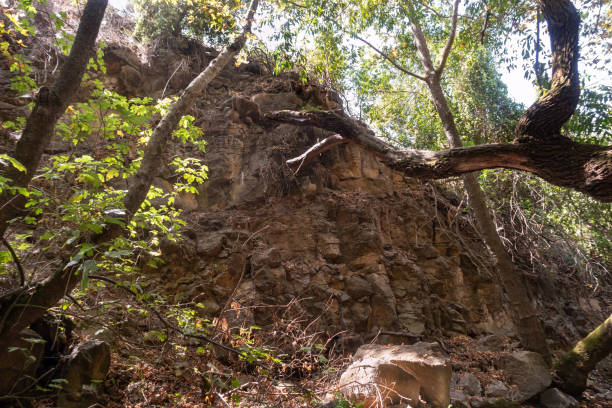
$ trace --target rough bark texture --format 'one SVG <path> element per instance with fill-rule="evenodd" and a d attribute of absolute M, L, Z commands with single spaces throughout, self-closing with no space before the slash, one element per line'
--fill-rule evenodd
<path fill-rule="evenodd" d="M 93 55 L 95 44 L 99 29 L 107 4 L 107 0 L 89 0 L 84 9 L 74 42 L 67 60 L 61 70 L 58 78 L 52 87 L 43 87 L 39 89 L 35 98 L 36 103 L 32 112 L 27 120 L 25 128 L 12 156 L 26 167 L 26 172 L 22 172 L 11 166 L 7 167 L 2 171 L 2 175 L 12 180 L 11 185 L 18 187 L 26 187 L 34 175 L 40 163 L 41 157 L 51 141 L 56 122 L 61 117 L 78 90 L 89 59 Z M 0 235 L 4 235 L 7 227 L 7 222 L 18 215 L 23 208 L 26 199 L 22 196 L 5 192 L 0 197 Z"/>
<path fill-rule="evenodd" d="M 289 123 L 298 126 L 313 126 L 332 131 L 341 135 L 345 140 L 339 139 L 335 136 L 320 142 L 298 158 L 289 160 L 287 164 L 295 170 L 304 158 L 303 167 L 320 154 L 337 144 L 353 142 L 383 158 L 388 166 L 403 172 L 408 176 L 426 179 L 441 179 L 490 168 L 506 168 L 527 171 L 537 175 L 552 184 L 575 189 L 604 202 L 612 202 L 612 147 L 580 144 L 565 137 L 539 141 L 531 138 L 516 144 L 495 144 L 461 147 L 438 151 L 398 149 L 375 138 L 374 134 L 364 126 L 355 120 L 335 113 L 322 111 L 312 112 L 280 111 L 267 114 L 266 118 L 275 122 Z"/>
<path fill-rule="evenodd" d="M 573 114 L 578 102 L 580 94 L 580 88 L 578 68 L 579 48 L 578 42 L 580 18 L 573 4 L 568 0 L 539 0 L 538 4 L 547 22 L 550 35 L 552 56 L 552 78 L 551 89 L 541 97 L 523 114 L 518 123 L 516 130 L 517 138 L 531 137 L 542 140 L 559 137 L 562 126 Z"/>
<path fill-rule="evenodd" d="M 556 372 L 563 382 L 561 388 L 565 391 L 576 396 L 580 396 L 585 389 L 589 372 L 594 369 L 598 362 L 602 360 L 612 352 L 612 314 L 606 320 L 586 337 L 577 343 L 575 347 L 558 361 L 555 366 Z"/>
<path fill-rule="evenodd" d="M 199 76 L 190 83 L 182 97 L 175 102 L 157 127 L 147 146 L 141 167 L 135 177 L 129 188 L 124 202 L 126 209 L 126 223 L 130 220 L 135 212 L 139 209 L 159 168 L 162 153 L 168 139 L 178 124 L 181 115 L 190 108 L 196 96 L 240 50 L 246 41 L 246 35 L 250 30 L 252 20 L 258 4 L 258 0 L 253 0 L 248 14 L 244 32 L 229 46 L 220 53 Z M 78 266 L 66 268 L 63 264 L 46 279 L 29 287 L 18 288 L 3 295 L 0 299 L 0 358 L 21 330 L 43 315 L 49 307 L 53 306 L 66 294 L 70 293 L 79 279 L 74 276 Z M 117 235 L 121 231 L 114 227 L 91 239 L 97 243 L 102 243 Z M 32 173 L 37 169 L 33 166 Z"/>

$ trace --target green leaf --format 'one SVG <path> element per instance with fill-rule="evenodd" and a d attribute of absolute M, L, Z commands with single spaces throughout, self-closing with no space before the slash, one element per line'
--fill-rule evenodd
<path fill-rule="evenodd" d="M 82 276 L 81 277 L 81 287 L 83 290 L 87 288 L 88 285 L 90 272 L 95 273 L 99 268 L 97 262 L 94 260 L 86 260 L 81 267 Z"/>
<path fill-rule="evenodd" d="M 48 232 L 44 234 L 40 237 L 40 240 L 47 240 L 55 236 L 55 234 L 51 232 Z"/>
<path fill-rule="evenodd" d="M 0 251 L 0 263 L 8 263 L 12 262 L 12 257 L 9 251 Z"/>
<path fill-rule="evenodd" d="M 113 251 L 109 251 L 105 253 L 105 256 L 112 258 L 116 258 L 117 259 L 122 258 L 133 253 L 131 250 L 117 250 Z"/>
<path fill-rule="evenodd" d="M 23 165 L 17 160 L 10 156 L 6 154 L 0 154 L 0 160 L 4 161 L 4 160 L 9 162 L 18 170 L 25 173 L 27 170 L 25 166 Z"/>

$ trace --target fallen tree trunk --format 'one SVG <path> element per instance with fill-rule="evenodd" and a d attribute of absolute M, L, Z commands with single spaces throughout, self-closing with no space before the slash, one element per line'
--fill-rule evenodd
<path fill-rule="evenodd" d="M 587 380 L 589 374 L 599 362 L 612 353 L 612 313 L 604 322 L 583 339 L 577 343 L 575 347 L 569 352 L 562 356 L 560 360 L 555 364 L 555 369 L 562 382 L 560 388 L 566 392 L 575 396 L 580 396 L 586 388 Z"/>

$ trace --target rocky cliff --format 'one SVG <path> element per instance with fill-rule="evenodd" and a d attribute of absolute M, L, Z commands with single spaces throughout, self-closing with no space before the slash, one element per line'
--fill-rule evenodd
<path fill-rule="evenodd" d="M 319 130 L 257 124 L 241 113 L 231 101 L 234 95 L 255 101 L 261 111 L 322 106 L 329 91 L 313 85 L 305 85 L 289 74 L 274 76 L 266 73 L 265 66 L 253 62 L 245 66 L 227 68 L 200 98 L 193 112 L 208 144 L 204 159 L 210 169 L 208 181 L 201 186 L 198 195 L 182 194 L 176 203 L 183 208 L 188 222 L 183 243 L 166 242 L 161 249 L 166 263 L 159 271 L 159 283 L 177 302 L 204 301 L 208 314 L 217 315 L 230 298 L 239 305 L 283 305 L 298 297 L 313 317 L 320 315 L 329 331 L 341 331 L 371 339 L 380 331 L 386 341 L 402 342 L 440 334 L 513 333 L 513 327 L 504 308 L 502 292 L 493 276 L 486 250 L 456 201 L 440 187 L 406 178 L 383 165 L 375 156 L 349 144 L 323 154 L 316 162 L 300 168 L 296 175 L 284 164 L 286 159 L 299 155 L 314 142 L 327 136 Z M 150 51 L 151 67 L 165 67 L 163 72 L 145 71 L 125 49 L 107 51 L 110 78 L 122 91 L 158 95 L 164 89 L 181 89 L 190 78 L 181 69 L 199 70 L 215 52 L 201 49 L 194 67 L 166 49 Z M 270 315 L 267 308 L 255 309 L 249 320 L 262 325 Z M 167 167 L 156 184 L 170 190 L 173 174 Z M 167 154 L 198 155 L 196 151 L 175 148 Z"/>
<path fill-rule="evenodd" d="M 441 183 L 427 183 L 407 178 L 383 165 L 377 157 L 351 144 L 341 145 L 294 172 L 284 163 L 328 135 L 317 129 L 272 124 L 258 120 L 262 112 L 284 109 L 342 109 L 337 93 L 314 84 L 305 84 L 290 72 L 274 76 L 265 61 L 254 59 L 249 64 L 227 67 L 202 95 L 191 112 L 209 145 L 204 156 L 196 148 L 172 143 L 165 155 L 165 164 L 175 155 L 203 158 L 209 168 L 209 180 L 200 186 L 198 195 L 181 193 L 176 200 L 187 223 L 180 242 L 162 241 L 163 266 L 145 271 L 149 285 L 176 304 L 203 303 L 205 315 L 218 318 L 229 327 L 254 324 L 262 326 L 272 323 L 276 312 L 289 304 L 297 305 L 310 320 L 348 352 L 365 343 L 397 344 L 444 339 L 456 335 L 469 336 L 450 343 L 458 349 L 471 344 L 467 338 L 487 335 L 510 336 L 516 334 L 488 251 L 474 228 L 464 202 Z M 158 41 L 137 54 L 125 45 L 111 45 L 105 52 L 107 74 L 100 77 L 108 87 L 128 96 L 166 96 L 179 93 L 218 53 L 191 42 Z M 574 292 L 550 277 L 529 278 L 529 288 L 549 331 L 561 343 L 570 344 L 595 325 L 610 307 L 610 302 L 586 292 Z M 7 90 L 10 76 L 6 66 L 0 65 L 0 118 L 4 120 L 25 114 L 27 100 Z M 177 177 L 168 165 L 160 163 L 162 169 L 154 184 L 169 191 Z M 468 360 L 453 363 L 458 371 L 488 371 Z M 502 344 L 510 351 L 518 345 L 494 336 L 495 346 L 482 348 L 486 353 Z M 11 147 L 10 133 L 4 131 L 5 146 Z"/>

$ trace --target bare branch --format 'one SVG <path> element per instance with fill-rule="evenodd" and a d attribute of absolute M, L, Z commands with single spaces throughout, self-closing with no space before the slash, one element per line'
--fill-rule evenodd
<path fill-rule="evenodd" d="M 137 294 L 133 292 L 128 288 L 109 278 L 99 275 L 90 275 L 91 280 L 92 279 L 103 281 L 111 284 L 136 298 L 137 301 L 145 306 L 149 310 L 153 312 L 166 329 L 174 331 L 184 336 L 202 340 L 212 345 L 231 352 L 237 355 L 241 355 L 241 351 L 225 345 L 203 335 L 197 335 L 184 332 L 183 330 L 173 325 L 166 320 L 157 309 L 150 304 L 143 302 L 138 298 Z"/>
<path fill-rule="evenodd" d="M 380 50 L 368 41 L 356 34 L 352 34 L 354 38 L 355 38 L 367 45 L 392 64 L 396 68 L 402 72 L 408 75 L 423 81 L 427 79 L 422 75 L 416 74 L 408 70 L 400 65 L 396 60 L 392 58 L 387 54 Z"/>
<path fill-rule="evenodd" d="M 460 0 L 455 0 L 453 10 L 453 14 L 451 22 L 451 26 L 449 36 L 441 57 L 436 73 L 439 76 L 441 76 L 446 64 L 449 55 L 453 45 L 456 33 L 457 24 L 458 16 L 458 11 Z"/>
<path fill-rule="evenodd" d="M 19 259 L 9 242 L 8 242 L 4 236 L 2 236 L 1 240 L 8 250 L 13 260 L 16 265 L 19 275 L 20 279 L 20 286 L 24 286 L 25 284 L 25 274 Z"/>
<path fill-rule="evenodd" d="M 436 73 L 431 57 L 431 55 L 424 35 L 421 27 L 418 21 L 415 17 L 415 11 L 411 2 L 406 2 L 405 6 L 407 9 L 408 17 L 411 24 L 411 29 L 413 33 L 414 41 L 422 64 L 425 71 L 425 79 L 430 80 Z"/>
<path fill-rule="evenodd" d="M 335 134 L 317 143 L 301 155 L 292 159 L 287 160 L 286 164 L 297 174 L 301 167 L 308 164 L 317 157 L 326 151 L 341 144 L 347 143 L 351 140 L 343 138 L 340 134 Z"/>

